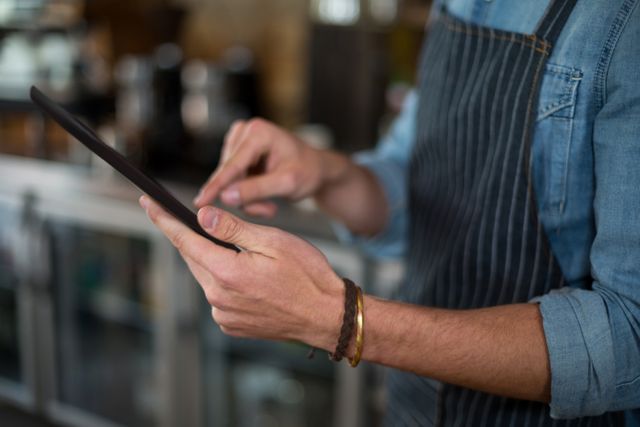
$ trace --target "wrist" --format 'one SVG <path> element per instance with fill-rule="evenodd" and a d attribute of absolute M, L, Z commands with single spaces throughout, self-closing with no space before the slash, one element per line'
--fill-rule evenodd
<path fill-rule="evenodd" d="M 350 167 L 353 165 L 349 158 L 344 155 L 331 150 L 323 150 L 313 149 L 316 150 L 320 175 L 318 190 L 319 193 L 328 188 L 341 183 L 346 179 L 349 174 Z"/>
<path fill-rule="evenodd" d="M 340 279 L 341 285 L 340 292 L 336 292 L 332 295 L 326 295 L 323 303 L 314 304 L 316 316 L 304 333 L 305 337 L 301 340 L 315 348 L 324 350 L 337 356 L 336 361 L 342 358 L 348 359 L 352 366 L 356 366 L 362 355 L 364 331 L 364 294 L 358 286 L 352 282 L 345 279 Z M 350 284 L 348 287 L 347 280 Z"/>
<path fill-rule="evenodd" d="M 299 340 L 315 348 L 324 350 L 328 352 L 333 352 L 337 343 L 341 328 L 344 309 L 345 290 L 342 280 L 336 276 L 335 278 L 336 284 L 330 287 L 330 291 L 322 292 L 319 297 L 309 304 L 310 310 L 309 321 Z"/>

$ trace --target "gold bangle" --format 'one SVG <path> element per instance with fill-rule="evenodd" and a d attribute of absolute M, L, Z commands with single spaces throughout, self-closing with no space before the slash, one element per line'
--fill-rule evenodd
<path fill-rule="evenodd" d="M 357 289 L 357 296 L 356 331 L 356 335 L 355 352 L 354 357 L 349 359 L 350 366 L 355 368 L 359 363 L 361 358 L 363 347 L 364 338 L 363 334 L 364 330 L 364 312 L 363 308 L 364 304 L 363 299 L 363 295 L 362 291 L 359 286 Z"/>

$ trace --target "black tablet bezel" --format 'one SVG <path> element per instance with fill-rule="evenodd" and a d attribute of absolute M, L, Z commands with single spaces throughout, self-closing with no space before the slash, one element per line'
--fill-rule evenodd
<path fill-rule="evenodd" d="M 211 236 L 202 229 L 198 222 L 196 214 L 179 201 L 159 183 L 139 169 L 118 152 L 106 144 L 89 128 L 62 107 L 42 93 L 37 87 L 31 86 L 30 95 L 33 102 L 39 107 L 50 117 L 90 150 L 109 164 L 145 193 L 155 200 L 169 212 L 195 232 L 222 247 L 239 252 L 239 248 L 230 243 L 222 241 Z"/>

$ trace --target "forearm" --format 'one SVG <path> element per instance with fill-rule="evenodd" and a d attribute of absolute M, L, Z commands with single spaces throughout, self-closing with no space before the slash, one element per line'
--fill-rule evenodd
<path fill-rule="evenodd" d="M 324 174 L 323 183 L 314 195 L 316 201 L 320 208 L 329 215 L 345 225 L 352 233 L 365 236 L 372 236 L 382 231 L 388 219 L 388 208 L 386 199 L 382 189 L 374 175 L 365 168 L 358 165 L 345 155 L 330 151 L 320 151 L 320 157 Z"/>
<path fill-rule="evenodd" d="M 521 399 L 548 402 L 550 398 L 550 370 L 545 339 L 538 306 L 534 304 L 519 304 L 472 310 L 448 310 L 429 308 L 381 300 L 374 297 L 365 297 L 365 341 L 363 359 L 372 362 L 408 371 L 449 383 L 494 394 Z M 334 345 L 328 335 L 319 333 L 313 339 L 324 337 L 324 342 L 310 343 L 332 351 Z"/>

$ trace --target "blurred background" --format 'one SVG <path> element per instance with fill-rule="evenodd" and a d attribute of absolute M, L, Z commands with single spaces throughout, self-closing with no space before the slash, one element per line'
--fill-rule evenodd
<path fill-rule="evenodd" d="M 415 70 L 430 4 L 425 0 L 0 0 L 0 426 L 374 426 L 380 424 L 385 401 L 382 369 L 364 364 L 357 369 L 329 362 L 321 353 L 309 361 L 306 347 L 296 344 L 234 339 L 221 335 L 199 290 L 178 255 L 150 224 L 137 204 L 138 191 L 35 109 L 28 99 L 28 88 L 34 83 L 86 122 L 108 143 L 169 187 L 186 204 L 216 166 L 225 132 L 233 121 L 260 115 L 298 134 L 308 143 L 349 153 L 372 147 L 398 111 L 415 78 Z M 329 222 L 307 202 L 293 206 L 283 205 L 277 217 L 268 223 L 305 237 L 325 253 L 338 273 L 364 285 L 367 292 L 389 297 L 403 276 L 401 260 L 378 261 L 337 242 Z"/>

